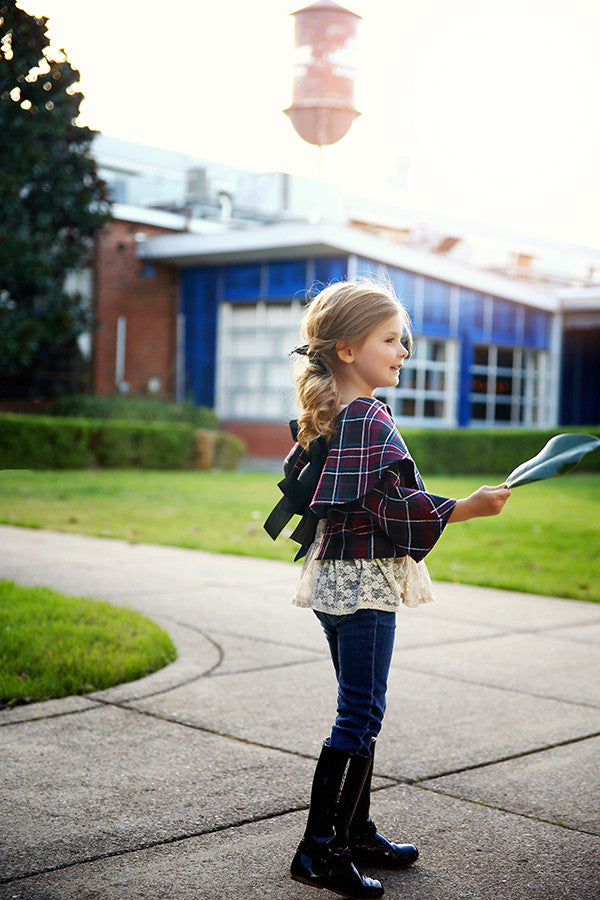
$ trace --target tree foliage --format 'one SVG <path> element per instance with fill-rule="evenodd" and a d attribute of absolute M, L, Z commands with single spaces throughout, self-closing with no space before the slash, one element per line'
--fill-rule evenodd
<path fill-rule="evenodd" d="M 14 0 L 0 0 L 0 367 L 6 371 L 31 372 L 37 367 L 52 367 L 51 361 L 75 346 L 75 338 L 88 328 L 90 315 L 83 297 L 65 292 L 65 276 L 87 264 L 94 237 L 108 218 L 106 186 L 99 178 L 89 147 L 96 132 L 76 124 L 83 95 L 75 89 L 80 75 L 69 63 L 64 51 L 52 53 L 47 35 L 47 17 L 37 18 L 21 10 Z"/>

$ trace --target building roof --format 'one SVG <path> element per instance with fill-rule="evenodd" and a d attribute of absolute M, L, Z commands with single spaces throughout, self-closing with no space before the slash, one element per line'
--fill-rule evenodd
<path fill-rule="evenodd" d="M 564 317 L 565 326 L 573 328 L 591 328 L 596 329 L 600 328 L 600 286 L 588 286 L 586 287 L 572 288 L 560 290 L 557 294 Z"/>
<path fill-rule="evenodd" d="M 154 208 L 115 203 L 111 207 L 112 217 L 116 220 L 170 229 L 180 235 L 184 232 L 193 232 L 197 234 L 212 233 L 221 233 L 230 227 L 226 222 L 198 218 L 192 219 L 183 213 L 176 213 Z"/>
<path fill-rule="evenodd" d="M 182 268 L 284 259 L 338 255 L 357 256 L 499 297 L 550 311 L 557 311 L 560 307 L 559 299 L 551 288 L 529 284 L 471 267 L 443 257 L 400 245 L 355 229 L 328 223 L 284 223 L 257 227 L 240 231 L 226 231 L 216 234 L 178 234 L 153 237 L 144 242 L 143 257 Z"/>
<path fill-rule="evenodd" d="M 96 136 L 93 148 L 103 175 L 112 188 L 114 199 L 122 204 L 167 211 L 186 216 L 184 224 L 173 229 L 200 232 L 233 228 L 256 227 L 257 223 L 314 222 L 314 210 L 318 211 L 319 221 L 347 227 L 351 224 L 383 240 L 395 242 L 425 255 L 444 255 L 451 261 L 468 269 L 491 273 L 554 293 L 562 288 L 600 284 L 600 247 L 586 247 L 515 232 L 483 221 L 470 221 L 418 207 L 410 203 L 404 190 L 398 190 L 393 179 L 384 187 L 370 186 L 368 195 L 350 195 L 337 185 L 277 172 L 256 171 L 232 166 L 185 154 L 121 140 L 100 134 Z"/>

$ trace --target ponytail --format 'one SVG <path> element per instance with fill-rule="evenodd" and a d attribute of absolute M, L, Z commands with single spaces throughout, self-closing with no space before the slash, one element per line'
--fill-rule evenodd
<path fill-rule="evenodd" d="M 320 436 L 330 439 L 334 432 L 334 421 L 339 409 L 340 403 L 335 378 L 320 356 L 308 353 L 306 359 L 297 360 L 294 369 L 297 398 L 301 410 L 298 417 L 298 442 L 306 449 L 311 441 Z"/>

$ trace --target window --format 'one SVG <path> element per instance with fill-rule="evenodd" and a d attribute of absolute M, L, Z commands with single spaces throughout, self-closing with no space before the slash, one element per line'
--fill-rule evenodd
<path fill-rule="evenodd" d="M 493 345 L 475 345 L 471 375 L 471 419 L 473 423 L 489 425 L 523 425 L 527 426 L 544 425 L 548 421 L 547 368 L 547 356 L 546 352 L 517 348 L 500 347 Z"/>
<path fill-rule="evenodd" d="M 288 354 L 298 342 L 299 324 L 303 308 L 299 299 L 289 303 L 223 303 L 220 308 L 219 344 L 217 355 L 217 415 L 223 419 L 272 420 L 284 422 L 294 414 L 292 362 Z"/>
<path fill-rule="evenodd" d="M 397 388 L 378 391 L 376 395 L 390 406 L 393 416 L 399 423 L 414 424 L 449 426 L 455 425 L 454 414 L 456 403 L 457 361 L 457 346 L 455 342 L 420 338 L 415 339 L 415 354 L 410 360 L 405 361 Z"/>

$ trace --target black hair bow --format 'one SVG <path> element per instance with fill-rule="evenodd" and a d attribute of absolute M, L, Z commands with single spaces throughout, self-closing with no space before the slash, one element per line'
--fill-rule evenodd
<path fill-rule="evenodd" d="M 331 376 L 331 372 L 315 351 L 311 351 L 308 344 L 303 344 L 294 348 L 289 355 L 293 355 L 295 353 L 299 355 L 306 356 L 312 364 L 313 363 L 319 369 L 320 373 L 329 377 Z"/>

